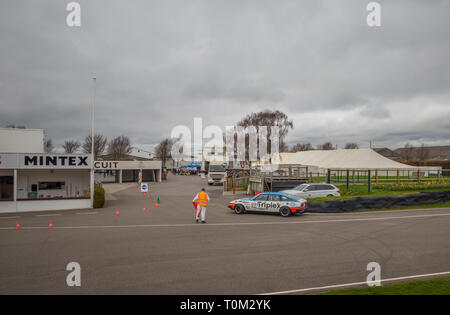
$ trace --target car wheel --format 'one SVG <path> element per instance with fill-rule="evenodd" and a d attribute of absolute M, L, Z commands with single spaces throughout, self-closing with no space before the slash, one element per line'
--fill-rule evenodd
<path fill-rule="evenodd" d="M 330 194 L 328 195 L 326 196 L 328 197 L 333 197 L 335 195 Z"/>
<path fill-rule="evenodd" d="M 287 207 L 282 207 L 279 211 L 280 215 L 283 217 L 287 217 L 291 215 L 291 210 Z"/>
<path fill-rule="evenodd" d="M 235 206 L 234 210 L 236 214 L 242 214 L 246 211 L 245 210 L 244 206 L 238 204 L 238 205 Z"/>

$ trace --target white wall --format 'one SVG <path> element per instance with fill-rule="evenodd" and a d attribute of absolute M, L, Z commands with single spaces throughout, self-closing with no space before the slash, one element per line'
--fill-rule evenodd
<path fill-rule="evenodd" d="M 43 153 L 44 137 L 44 131 L 40 129 L 29 129 L 7 128 L 0 128 L 0 153 Z"/>
<path fill-rule="evenodd" d="M 21 201 L 17 201 L 17 212 L 37 211 L 50 210 L 58 210 L 81 209 L 87 209 L 91 208 L 91 199 L 76 199 L 72 200 L 39 200 Z"/>

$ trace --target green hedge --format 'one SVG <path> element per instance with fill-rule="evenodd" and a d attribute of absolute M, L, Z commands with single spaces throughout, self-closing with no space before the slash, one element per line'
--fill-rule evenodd
<path fill-rule="evenodd" d="M 105 200 L 105 192 L 104 190 L 100 185 L 96 184 L 94 186 L 94 200 L 93 204 L 94 208 L 100 208 L 104 206 Z"/>

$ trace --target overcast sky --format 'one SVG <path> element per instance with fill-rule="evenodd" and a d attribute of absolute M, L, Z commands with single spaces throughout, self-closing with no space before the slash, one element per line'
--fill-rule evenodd
<path fill-rule="evenodd" d="M 347 142 L 356 142 L 367 148 L 371 139 L 377 147 L 385 146 L 396 148 L 406 143 L 450 146 L 450 1 L 432 0 L 377 1 L 382 5 L 381 27 L 369 27 L 366 23 L 368 1 L 354 0 L 341 1 L 259 0 L 116 0 L 81 0 L 81 27 L 68 27 L 66 23 L 68 1 L 55 0 L 0 1 L 0 126 L 11 124 L 44 129 L 56 146 L 71 138 L 82 140 L 90 131 L 90 114 L 92 91 L 92 77 L 97 77 L 96 131 L 111 137 L 127 134 L 135 144 L 154 144 L 168 136 L 175 125 L 193 125 L 193 117 L 202 117 L 204 125 L 230 126 L 249 113 L 267 109 L 284 111 L 295 123 L 286 140 L 289 144 L 309 142 L 315 145 L 329 140 L 342 146 Z"/>

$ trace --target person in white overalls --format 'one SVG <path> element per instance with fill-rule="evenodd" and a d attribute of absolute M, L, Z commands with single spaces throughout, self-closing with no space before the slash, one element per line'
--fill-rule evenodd
<path fill-rule="evenodd" d="M 204 188 L 202 188 L 201 192 L 198 193 L 193 200 L 193 202 L 197 202 L 197 204 L 196 223 L 198 223 L 201 218 L 201 223 L 206 223 L 206 208 L 210 199 Z"/>

